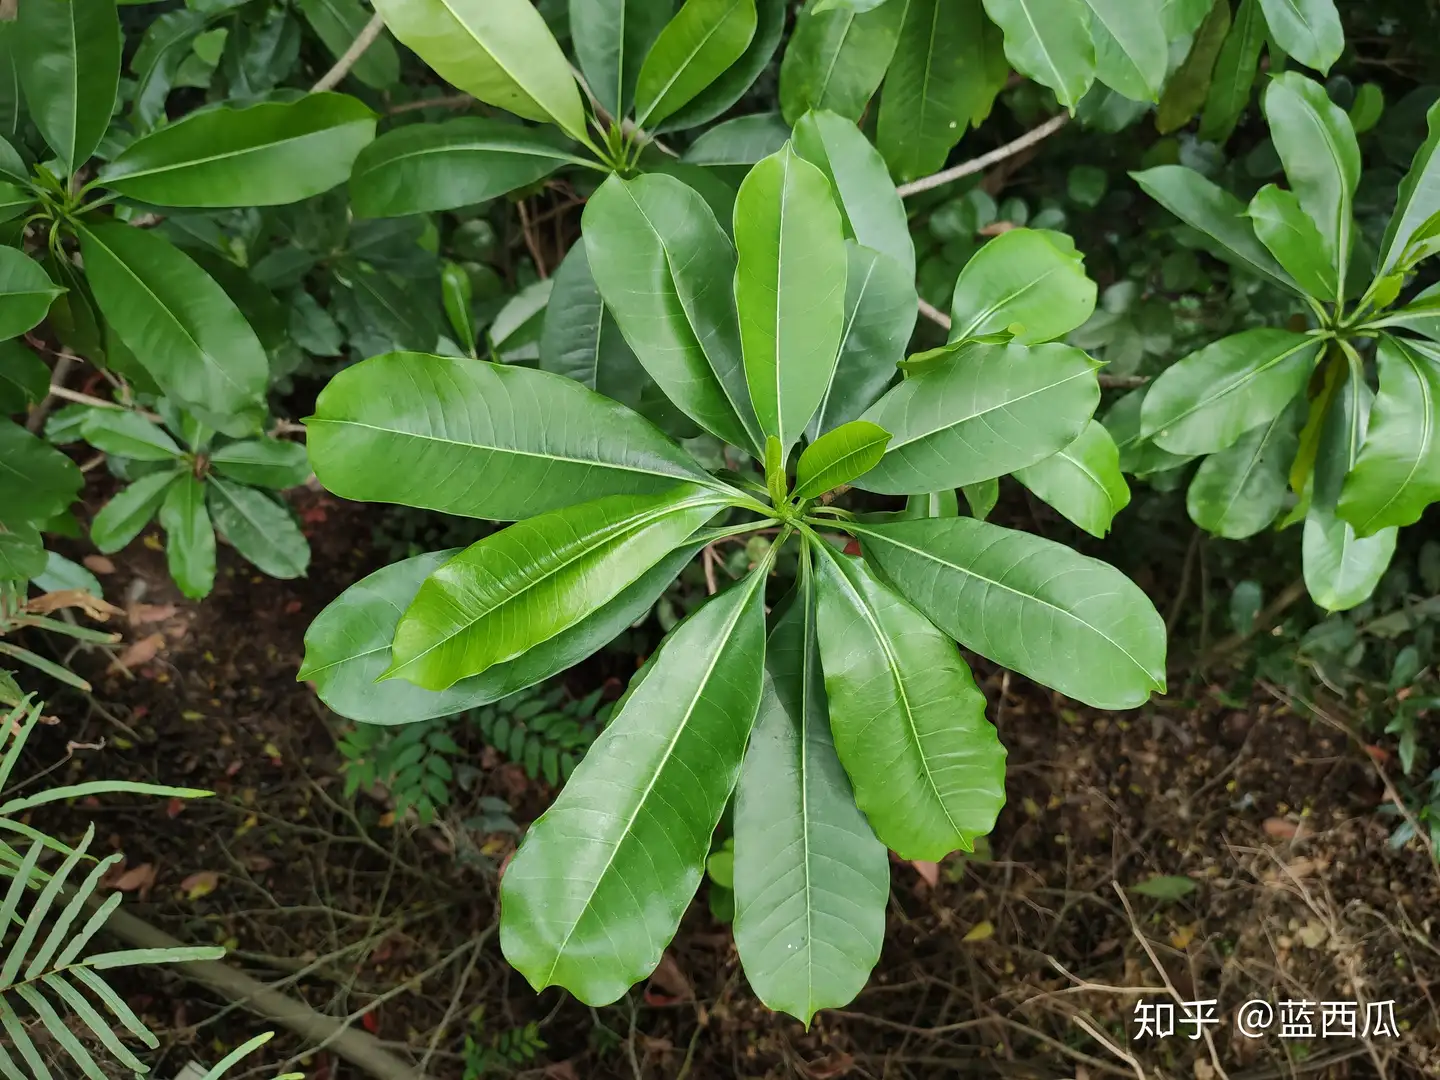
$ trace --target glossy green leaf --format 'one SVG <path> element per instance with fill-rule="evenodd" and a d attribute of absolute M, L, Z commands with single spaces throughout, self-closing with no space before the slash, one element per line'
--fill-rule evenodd
<path fill-rule="evenodd" d="M 794 150 L 823 172 L 832 185 L 847 235 L 863 246 L 892 257 L 913 277 L 915 264 L 915 252 L 904 207 L 880 155 L 854 123 L 834 113 L 810 111 L 794 127 Z"/>
<path fill-rule="evenodd" d="M 162 428 L 133 411 L 93 408 L 86 414 L 80 428 L 81 436 L 93 446 L 106 453 L 141 461 L 163 461 L 180 459 L 182 450 Z"/>
<path fill-rule="evenodd" d="M 306 654 L 297 678 L 311 681 L 322 701 L 340 715 L 369 724 L 401 724 L 457 713 L 501 698 L 556 674 L 581 661 L 647 615 L 664 590 L 693 557 L 699 545 L 689 541 L 666 556 L 604 606 L 575 625 L 508 662 L 497 664 L 440 692 L 426 690 L 401 678 L 378 681 L 390 664 L 391 646 L 399 620 L 429 576 L 461 549 L 434 552 L 393 563 L 349 587 L 317 616 L 305 634 Z"/>
<path fill-rule="evenodd" d="M 701 134 L 685 151 L 682 159 L 690 164 L 715 166 L 732 165 L 751 165 L 780 150 L 791 135 L 791 129 L 778 112 L 767 112 L 734 118 L 717 125 Z"/>
<path fill-rule="evenodd" d="M 1073 108 L 1089 88 L 1096 74 L 1096 54 L 1090 31 L 1090 14 L 1083 0 L 984 0 L 987 13 L 1003 30 L 1006 56 L 1018 72 L 1052 89 L 1063 106 Z"/>
<path fill-rule="evenodd" d="M 838 554 L 820 541 L 811 544 L 817 564 L 818 638 L 835 747 L 854 787 L 855 800 L 879 838 L 903 859 L 937 861 L 956 849 L 971 850 L 975 838 L 989 832 L 1004 801 L 1004 749 L 985 715 L 985 700 L 954 644 L 911 605 L 879 581 L 861 559 Z"/>
<path fill-rule="evenodd" d="M 1440 100 L 1426 112 L 1427 137 L 1415 154 L 1396 195 L 1396 204 L 1382 241 L 1377 277 L 1383 277 L 1402 265 L 1406 252 L 1414 238 L 1440 209 L 1440 145 Z"/>
<path fill-rule="evenodd" d="M 37 529 L 22 527 L 21 531 L 7 531 L 0 528 L 0 583 L 24 582 L 43 572 L 46 565 L 46 554 Z"/>
<path fill-rule="evenodd" d="M 1209 95 L 1212 75 L 1231 25 L 1230 0 L 1213 0 L 1212 6 L 1194 36 L 1189 51 L 1181 65 L 1168 80 L 1156 110 L 1156 129 L 1163 134 L 1174 132 L 1187 124 L 1202 108 Z"/>
<path fill-rule="evenodd" d="M 527 519 L 475 543 L 430 576 L 398 624 L 386 678 L 397 676 L 436 692 L 516 656 L 578 623 L 614 598 L 716 513 L 720 500 L 715 493 L 685 484 L 659 495 L 607 497 Z"/>
<path fill-rule="evenodd" d="M 1260 189 L 1252 199 L 1247 212 L 1259 239 L 1306 292 L 1318 299 L 1333 302 L 1336 298 L 1336 266 L 1333 251 L 1312 218 L 1303 210 L 1297 197 L 1293 192 L 1268 184 Z"/>
<path fill-rule="evenodd" d="M 896 180 L 906 182 L 938 172 L 967 128 L 984 122 L 1009 73 L 1001 31 L 986 17 L 980 0 L 909 0 L 892 63 L 883 88 L 876 132 L 877 144 Z"/>
<path fill-rule="evenodd" d="M 863 415 L 893 435 L 881 464 L 855 482 L 862 489 L 890 494 L 909 494 L 953 488 L 1003 475 L 1039 462 L 1079 438 L 1099 402 L 1099 389 L 1094 362 L 1078 349 L 1055 343 L 1030 347 L 976 343 L 955 349 L 953 355 L 903 380 Z"/>
<path fill-rule="evenodd" d="M 857 122 L 870 98 L 880 84 L 892 60 L 905 10 L 905 3 L 887 3 L 863 14 L 842 8 L 817 13 L 815 1 L 811 0 L 799 13 L 781 65 L 779 91 L 782 113 L 793 125 L 808 110 L 828 110 Z"/>
<path fill-rule="evenodd" d="M 47 551 L 45 569 L 32 577 L 32 583 L 43 592 L 47 592 L 76 589 L 87 592 L 98 598 L 103 598 L 103 590 L 97 577 L 81 564 L 72 561 L 54 552 Z"/>
<path fill-rule="evenodd" d="M 375 114 L 358 99 L 335 93 L 317 93 L 289 102 L 268 102 L 241 109 L 221 108 L 198 111 L 135 141 L 102 170 L 98 180 L 108 188 L 135 199 L 162 206 L 189 207 L 237 207 L 279 205 L 296 202 L 329 190 L 347 180 L 358 153 L 374 138 Z"/>
<path fill-rule="evenodd" d="M 1309 67 L 1327 74 L 1344 49 L 1344 36 L 1340 18 L 1333 0 L 1260 0 L 1270 34 L 1284 52 Z"/>
<path fill-rule="evenodd" d="M 304 484 L 311 472 L 305 446 L 301 443 L 282 441 L 278 439 L 263 438 L 228 443 L 209 455 L 210 464 L 219 475 L 242 484 L 281 490 Z"/>
<path fill-rule="evenodd" d="M 1300 293 L 1301 289 L 1259 241 L 1240 201 L 1194 170 L 1179 165 L 1165 165 L 1130 174 L 1143 190 L 1173 214 L 1208 238 L 1206 248 L 1218 258 L 1263 276 L 1293 292 Z"/>
<path fill-rule="evenodd" d="M 536 989 L 559 983 L 590 1006 L 608 1005 L 657 966 L 701 880 L 712 835 L 736 782 L 762 692 L 765 632 L 762 571 L 707 603 L 675 629 L 636 678 L 611 721 L 590 749 L 553 805 L 532 825 L 501 881 L 501 944 L 505 957 Z"/>
<path fill-rule="evenodd" d="M 208 595 L 213 587 L 216 564 L 216 550 L 214 529 L 205 505 L 205 485 L 190 474 L 181 474 L 168 485 L 159 512 L 159 522 L 166 535 L 166 549 L 169 572 L 182 593 L 189 598 L 198 599 Z"/>
<path fill-rule="evenodd" d="M 756 0 L 686 0 L 680 10 L 659 34 L 640 68 L 635 94 L 636 123 L 643 127 L 654 127 L 693 99 L 744 54 L 757 29 Z"/>
<path fill-rule="evenodd" d="M 391 130 L 361 150 L 349 175 L 349 188 L 355 213 L 362 217 L 390 217 L 452 209 L 485 201 L 540 180 L 567 164 L 583 161 L 570 151 L 568 141 L 552 130 L 475 117 L 466 117 L 435 124 L 415 124 Z"/>
<path fill-rule="evenodd" d="M 115 0 L 36 0 L 28 5 L 18 5 L 12 53 L 32 119 L 69 173 L 78 170 L 94 152 L 108 128 L 116 98 L 120 74 L 122 41 Z"/>
<path fill-rule="evenodd" d="M 39 324 L 45 317 L 53 301 L 63 290 L 57 287 L 39 263 L 17 248 L 0 245 L 0 340 L 17 337 Z"/>
<path fill-rule="evenodd" d="M 83 478 L 78 467 L 68 457 L 22 427 L 4 418 L 0 418 L 0 507 L 0 523 L 13 529 L 25 523 L 46 521 L 64 511 L 74 499 L 82 486 Z"/>
<path fill-rule="evenodd" d="M 370 20 L 370 13 L 356 0 L 297 0 L 300 11 L 332 57 L 337 60 L 346 54 Z M 383 31 L 354 62 L 348 72 L 362 83 L 376 90 L 387 90 L 394 86 L 400 79 L 400 65 L 398 53 L 390 36 Z"/>
<path fill-rule="evenodd" d="M 256 489 L 212 476 L 207 484 L 209 511 L 216 530 L 248 561 L 272 578 L 289 579 L 303 576 L 309 567 L 310 547 L 291 513 L 273 497 Z"/>
<path fill-rule="evenodd" d="M 1266 40 L 1266 24 L 1258 0 L 1241 0 L 1234 19 L 1217 58 L 1202 112 L 1198 134 L 1202 140 L 1225 143 L 1249 103 L 1258 68 L 1261 50 Z"/>
<path fill-rule="evenodd" d="M 554 122 L 573 138 L 586 140 L 586 114 L 568 62 L 540 13 L 529 0 L 377 0 L 375 6 L 391 32 L 448 82 L 482 101 L 527 119 Z"/>
<path fill-rule="evenodd" d="M 1183 358 L 1157 377 L 1144 399 L 1141 434 L 1172 454 L 1191 455 L 1212 453 L 1236 444 L 1241 435 L 1273 419 L 1303 390 L 1314 368 L 1322 344 L 1311 336 L 1262 327 L 1225 337 Z"/>
<path fill-rule="evenodd" d="M 1246 539 L 1268 527 L 1282 508 L 1288 487 L 1288 470 L 1298 445 L 1294 405 L 1270 421 L 1247 432 L 1230 448 L 1205 458 L 1189 484 L 1186 501 L 1190 519 L 1210 533 L 1229 539 Z"/>
<path fill-rule="evenodd" d="M 736 201 L 735 229 L 738 257 L 734 290 L 738 311 L 746 380 L 761 430 L 777 437 L 786 451 L 799 437 L 822 400 L 833 375 L 844 327 L 847 257 L 840 217 L 824 174 L 787 147 L 756 165 L 742 184 Z"/>
<path fill-rule="evenodd" d="M 233 301 L 184 253 L 153 231 L 108 223 L 79 229 L 87 277 L 104 318 L 170 397 L 185 407 L 202 409 L 221 416 L 238 414 L 260 405 L 268 385 L 269 363 L 261 344 Z"/>
<path fill-rule="evenodd" d="M 13 220 L 32 208 L 36 202 L 36 197 L 33 192 L 17 184 L 0 180 L 0 222 Z"/>
<path fill-rule="evenodd" d="M 446 259 L 441 267 L 441 301 L 448 321 L 457 336 L 457 342 L 463 351 L 473 356 L 477 354 L 477 336 L 473 310 L 473 285 L 468 272 L 461 265 Z"/>
<path fill-rule="evenodd" d="M 894 259 L 848 240 L 845 320 L 835 373 L 807 430 L 807 437 L 813 441 L 821 433 L 858 418 L 881 395 L 897 373 L 896 363 L 902 359 L 919 313 L 913 277 Z"/>
<path fill-rule="evenodd" d="M 787 0 L 757 0 L 757 26 L 749 45 L 741 56 L 694 98 L 659 126 L 660 131 L 682 130 L 704 124 L 725 113 L 743 97 L 769 65 L 783 33 L 786 22 Z"/>
<path fill-rule="evenodd" d="M 854 525 L 865 552 L 893 586 L 941 629 L 965 646 L 1000 664 L 1092 706 L 1110 709 L 1134 708 L 1147 701 L 1152 691 L 1165 692 L 1165 627 L 1148 597 L 1127 577 L 1106 563 L 1083 556 L 1064 545 L 968 517 Z"/>
<path fill-rule="evenodd" d="M 1345 276 L 1350 258 L 1354 225 L 1351 205 L 1360 174 L 1359 146 L 1345 111 L 1331 101 L 1323 87 L 1295 72 L 1285 72 L 1273 78 L 1262 99 L 1274 146 L 1283 163 L 1288 180 L 1306 213 L 1315 221 L 1338 268 L 1339 291 L 1343 296 Z"/>
<path fill-rule="evenodd" d="M 1358 537 L 1353 526 L 1334 512 L 1346 475 L 1354 468 L 1367 434 L 1367 425 L 1373 396 L 1367 385 L 1352 373 L 1323 419 L 1314 468 L 1313 494 L 1305 519 L 1302 543 L 1303 575 L 1310 597 L 1328 611 L 1350 610 L 1370 596 L 1393 557 L 1399 529 L 1387 527 L 1367 537 Z"/>
<path fill-rule="evenodd" d="M 957 280 L 951 307 L 950 342 L 959 342 L 1009 331 L 1018 344 L 1034 344 L 1059 338 L 1084 323 L 1095 310 L 1097 285 L 1086 276 L 1082 256 L 1073 248 L 1066 250 L 1053 241 L 1054 234 L 1032 229 L 1012 229 L 991 239 L 966 263 Z"/>
<path fill-rule="evenodd" d="M 613 117 L 622 117 L 630 111 L 641 63 L 673 13 L 673 2 L 653 0 L 570 0 L 569 9 L 571 36 L 577 59 L 591 91 L 604 109 Z"/>
<path fill-rule="evenodd" d="M 701 196 L 693 189 L 667 175 L 643 175 L 627 181 L 613 175 L 588 200 L 582 221 L 589 258 L 607 270 L 596 282 L 625 339 L 651 377 L 683 412 L 717 437 L 757 454 L 763 440 L 748 398 L 733 288 L 736 252 Z"/>
<path fill-rule="evenodd" d="M 208 22 L 207 16 L 196 10 L 181 9 L 167 12 L 151 22 L 129 62 L 130 69 L 136 76 L 131 111 L 138 133 L 144 134 L 164 118 L 167 99 L 185 61 L 191 56 L 195 41 L 205 29 Z"/>
<path fill-rule="evenodd" d="M 1102 538 L 1108 533 L 1113 519 L 1130 501 L 1130 492 L 1120 468 L 1118 451 L 1112 438 L 1103 425 L 1092 419 L 1078 439 L 1052 456 L 1015 473 L 1016 478 L 1038 497 L 1053 507 L 1069 520 L 1092 535 Z"/>
<path fill-rule="evenodd" d="M 964 485 L 961 489 L 971 516 L 983 522 L 994 509 L 999 500 L 999 482 L 997 478 L 972 484 Z M 933 501 L 926 507 L 926 512 L 916 516 L 929 517 L 939 517 L 954 516 L 958 515 L 958 499 L 954 513 L 937 512 Z M 924 498 L 932 500 L 938 496 L 943 500 L 947 493 L 950 500 L 955 500 L 954 492 L 932 493 L 928 496 L 911 496 L 911 499 Z"/>
<path fill-rule="evenodd" d="M 28 406 L 44 399 L 50 390 L 51 370 L 36 352 L 14 340 L 0 342 L 0 415 L 23 412 Z"/>
<path fill-rule="evenodd" d="M 767 683 L 736 791 L 734 818 L 735 941 L 748 982 L 768 1008 L 786 1011 L 808 1025 L 817 1009 L 843 1006 L 858 994 L 879 957 L 884 935 L 889 876 L 887 853 L 857 805 L 833 743 L 819 652 L 813 589 L 802 587 L 766 642 Z"/>
<path fill-rule="evenodd" d="M 1440 283 L 1422 291 L 1408 303 L 1388 313 L 1373 324 L 1383 327 L 1398 327 L 1407 329 L 1435 341 L 1440 341 Z"/>
<path fill-rule="evenodd" d="M 101 553 L 109 554 L 124 548 L 138 535 L 161 508 L 173 483 L 186 474 L 182 470 L 148 474 L 121 490 L 98 512 L 91 523 L 90 540 Z"/>
<path fill-rule="evenodd" d="M 1345 477 L 1336 508 L 1338 516 L 1352 525 L 1357 536 L 1364 538 L 1390 527 L 1417 523 L 1427 506 L 1440 498 L 1440 383 L 1440 350 L 1432 344 L 1381 336 L 1376 353 L 1380 386 L 1370 415 L 1368 429 L 1352 470 Z"/>
<path fill-rule="evenodd" d="M 306 420 L 310 462 L 322 484 L 337 495 L 358 501 L 398 503 L 463 516 L 513 520 L 607 495 L 664 491 L 685 480 L 709 479 L 697 463 L 640 416 L 560 376 L 525 368 L 415 353 L 390 353 L 340 371 L 320 394 L 314 415 Z"/>
<path fill-rule="evenodd" d="M 1168 47 L 1160 6 L 1152 0 L 1084 0 L 1090 11 L 1090 30 L 1094 40 L 1096 75 L 1100 81 L 1126 97 L 1136 101 L 1157 101 L 1166 78 Z"/>
<path fill-rule="evenodd" d="M 797 464 L 796 481 L 793 497 L 797 499 L 812 499 L 863 474 L 880 462 L 890 435 L 887 431 L 868 421 L 856 420 L 831 430 L 805 448 Z"/>

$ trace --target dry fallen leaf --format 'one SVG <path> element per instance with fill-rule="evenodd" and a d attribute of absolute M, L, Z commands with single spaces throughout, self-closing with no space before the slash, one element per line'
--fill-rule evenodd
<path fill-rule="evenodd" d="M 175 604 L 147 604 L 138 602 L 130 605 L 127 611 L 128 620 L 132 626 L 161 622 L 176 615 L 179 609 Z"/>
<path fill-rule="evenodd" d="M 82 560 L 83 565 L 97 575 L 111 574 L 115 572 L 115 565 L 109 558 L 98 554 L 86 555 Z"/>
<path fill-rule="evenodd" d="M 1198 926 L 1196 922 L 1179 927 L 1169 938 L 1170 944 L 1175 948 L 1181 950 L 1186 949 L 1196 936 Z"/>
<path fill-rule="evenodd" d="M 935 862 L 922 860 L 912 860 L 911 864 L 925 883 L 934 888 L 938 885 L 939 877 L 939 864 Z"/>
<path fill-rule="evenodd" d="M 122 610 L 87 591 L 82 589 L 69 589 L 50 592 L 25 602 L 25 610 L 36 615 L 47 615 L 59 610 L 69 608 L 80 608 L 90 617 L 103 623 L 113 614 L 123 614 Z"/>
<path fill-rule="evenodd" d="M 974 925 L 963 937 L 961 941 L 970 942 L 986 941 L 994 935 L 995 928 L 990 920 L 983 920 Z"/>
<path fill-rule="evenodd" d="M 166 643 L 164 635 L 160 633 L 154 633 L 130 645 L 114 662 L 114 666 L 127 670 L 132 670 L 153 660 Z"/>
<path fill-rule="evenodd" d="M 1284 818 L 1273 817 L 1266 819 L 1263 825 L 1264 831 L 1267 835 L 1273 838 L 1285 840 L 1293 839 L 1299 830 L 1297 824 Z"/>
<path fill-rule="evenodd" d="M 219 874 L 214 871 L 202 871 L 189 876 L 180 883 L 180 887 L 186 894 L 187 898 L 192 901 L 203 897 L 215 891 L 219 883 Z"/>
<path fill-rule="evenodd" d="M 109 884 L 115 891 L 125 892 L 139 891 L 143 894 L 147 892 L 156 881 L 156 870 L 152 863 L 144 863 L 132 868 L 128 868 Z"/>
<path fill-rule="evenodd" d="M 650 983 L 676 1000 L 688 1000 L 694 995 L 690 981 L 680 968 L 672 953 L 668 951 L 663 954 L 660 963 L 650 977 Z"/>

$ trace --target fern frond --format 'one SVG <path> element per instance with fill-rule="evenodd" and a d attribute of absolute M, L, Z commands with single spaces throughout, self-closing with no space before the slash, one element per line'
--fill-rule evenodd
<path fill-rule="evenodd" d="M 0 993 L 15 983 L 22 965 L 46 915 L 81 855 L 93 839 L 94 827 L 92 823 L 87 829 L 79 849 L 66 858 L 59 869 L 46 884 L 25 919 L 19 935 L 8 951 L 0 970 Z M 39 845 L 33 845 L 32 850 L 39 850 Z"/>
<path fill-rule="evenodd" d="M 0 793 L 4 792 L 9 777 L 18 761 L 22 750 L 31 732 L 38 723 L 42 708 L 39 703 L 30 704 L 28 698 L 0 719 L 0 748 L 4 749 L 0 756 Z"/>
<path fill-rule="evenodd" d="M 0 805 L 0 816 L 14 815 L 40 806 L 70 799 L 102 794 L 128 793 L 166 797 L 191 798 L 204 798 L 214 795 L 212 791 L 135 782 L 102 780 L 49 789 L 28 797 L 14 799 Z"/>
<path fill-rule="evenodd" d="M 3 1027 L 11 1042 L 31 1072 L 30 1080 L 53 1080 L 52 1075 L 16 1013 L 0 997 L 0 1027 Z M 27 1080 L 22 1075 L 21 1080 Z"/>
<path fill-rule="evenodd" d="M 33 985 L 21 983 L 14 988 L 17 995 L 29 1005 L 39 1018 L 47 1031 L 75 1062 L 90 1080 L 108 1080 L 90 1053 L 65 1023 L 47 999 Z"/>
<path fill-rule="evenodd" d="M 50 973 L 43 977 L 42 982 L 55 993 L 87 1027 L 114 1058 L 137 1074 L 144 1074 L 149 1070 L 117 1037 L 108 1023 L 90 1003 L 60 973 Z"/>

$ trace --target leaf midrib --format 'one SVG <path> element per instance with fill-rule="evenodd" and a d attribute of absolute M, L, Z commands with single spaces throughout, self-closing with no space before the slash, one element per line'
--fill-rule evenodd
<path fill-rule="evenodd" d="M 348 127 L 368 122 L 359 118 L 339 124 L 318 128 L 281 139 L 197 158 L 167 163 L 153 168 L 114 175 L 101 175 L 98 182 L 108 185 L 169 174 L 179 174 L 187 170 L 251 154 L 264 153 L 299 141 L 340 131 Z"/>
<path fill-rule="evenodd" d="M 956 418 L 949 422 L 917 434 L 910 438 L 897 441 L 893 439 L 886 447 L 886 457 L 904 447 L 927 438 L 943 433 L 997 411 L 1003 410 L 1037 395 L 1055 389 L 1079 378 L 1094 377 L 1093 369 L 1087 369 L 1059 380 L 1034 389 L 990 407 Z"/>
<path fill-rule="evenodd" d="M 1419 470 L 1421 463 L 1430 451 L 1434 430 L 1434 402 L 1430 385 L 1423 371 L 1412 356 L 1410 350 L 1402 345 L 1400 350 L 1406 362 L 1415 373 L 1423 403 L 1422 436 L 1416 448 L 1416 440 L 1411 440 L 1408 445 L 1415 448 L 1407 474 L 1384 504 L 1370 515 L 1359 529 L 1368 532 L 1376 519 L 1382 516 L 1399 498 Z"/>
<path fill-rule="evenodd" d="M 732 0 L 729 7 L 704 34 L 680 64 L 676 66 L 674 73 L 659 92 L 653 95 L 651 102 L 643 114 L 636 119 L 637 126 L 643 127 L 658 106 L 662 104 L 674 85 L 696 60 L 702 50 L 706 48 L 711 40 L 730 20 L 738 7 L 743 6 L 744 0 Z"/>
<path fill-rule="evenodd" d="M 1318 343 L 1310 339 L 1306 340 L 1289 348 L 1257 366 L 1238 373 L 1231 382 L 1197 400 L 1193 405 L 1146 432 L 1142 413 L 1141 437 L 1149 437 L 1163 432 L 1184 421 L 1202 409 L 1207 408 L 1251 382 L 1305 348 L 1318 348 Z"/>

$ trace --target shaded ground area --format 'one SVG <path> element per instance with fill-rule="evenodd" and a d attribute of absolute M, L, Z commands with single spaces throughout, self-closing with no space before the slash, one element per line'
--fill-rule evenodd
<path fill-rule="evenodd" d="M 1394 852 L 1374 808 L 1386 798 L 1386 754 L 1348 735 L 1336 705 L 1316 719 L 1262 684 L 1240 701 L 1213 687 L 1176 691 L 1159 706 L 1119 716 L 1078 708 L 1019 679 L 977 667 L 1010 757 L 1009 801 L 986 852 L 935 866 L 894 863 L 889 934 L 875 979 L 850 1008 L 820 1013 L 809 1030 L 758 1005 L 741 974 L 728 930 L 698 901 L 656 977 L 615 1006 L 591 1011 L 554 988 L 538 995 L 503 964 L 495 930 L 496 873 L 515 837 L 475 823 L 483 797 L 502 798 L 522 824 L 544 808 L 552 792 L 474 738 L 466 744 L 479 781 L 430 827 L 394 817 L 381 791 L 345 798 L 334 734 L 342 727 L 295 678 L 307 622 L 348 583 L 383 561 L 369 543 L 374 511 L 303 492 L 296 504 L 317 551 L 311 579 L 282 583 L 256 574 L 223 549 L 215 595 L 199 606 L 177 597 L 154 539 L 135 542 L 104 576 L 108 596 L 129 608 L 127 672 L 96 651 L 73 659 L 95 684 L 94 695 L 56 694 L 49 707 L 62 720 L 37 745 L 39 767 L 64 759 L 66 743 L 82 744 L 55 777 L 142 779 L 214 789 L 214 800 L 76 806 L 50 830 L 67 837 L 89 820 L 128 861 L 113 883 L 128 893 L 127 910 L 189 943 L 225 943 L 237 967 L 379 1038 L 438 1079 L 466 1076 L 466 1035 L 472 1039 L 470 1075 L 568 1078 L 881 1077 L 1396 1077 L 1440 1074 L 1440 1019 L 1430 988 L 1440 975 L 1433 923 L 1440 875 L 1418 843 Z M 170 973 L 150 973 L 120 985 L 169 1048 L 155 1075 L 170 1080 L 192 1055 L 211 1060 L 267 1024 Z M 1310 1015 L 1317 1037 L 1279 1038 L 1280 1017 L 1257 1039 L 1236 1035 L 1235 1011 L 1246 1001 L 1356 1001 L 1362 1028 L 1367 1005 L 1393 999 L 1396 1035 L 1321 1037 L 1320 1009 Z M 297 1060 L 301 1043 L 283 1032 L 237 1077 L 267 1080 L 282 1063 L 322 1080 L 366 1075 L 324 1049 Z M 1136 1040 L 1135 1004 L 1216 999 L 1221 1022 L 1193 1041 L 1179 1006 L 1174 1036 Z"/>

